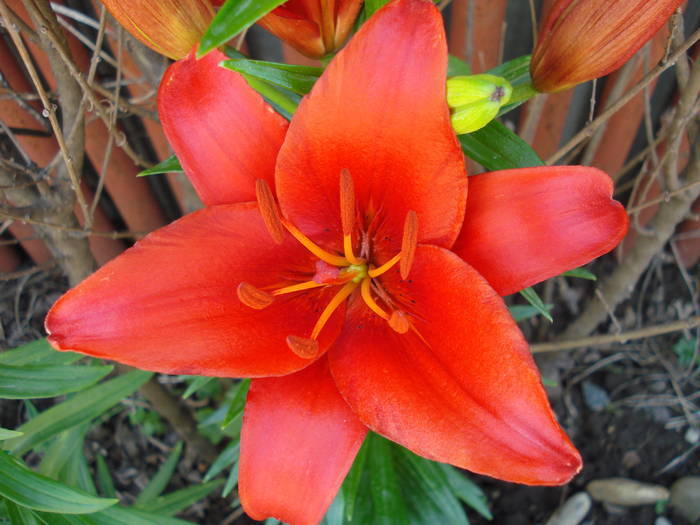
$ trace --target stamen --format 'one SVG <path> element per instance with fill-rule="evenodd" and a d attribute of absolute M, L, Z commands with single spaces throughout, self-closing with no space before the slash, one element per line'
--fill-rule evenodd
<path fill-rule="evenodd" d="M 289 348 L 299 357 L 305 359 L 313 359 L 319 354 L 319 345 L 317 341 L 313 339 L 303 338 L 291 335 L 286 337 L 286 342 Z"/>
<path fill-rule="evenodd" d="M 259 209 L 266 227 L 274 241 L 279 245 L 283 242 L 285 234 L 279 211 L 272 192 L 267 182 L 263 179 L 256 179 L 256 196 Z"/>
<path fill-rule="evenodd" d="M 311 338 L 316 340 L 321 330 L 325 325 L 333 313 L 352 292 L 354 291 L 358 284 L 351 281 L 343 286 L 331 300 L 319 317 L 312 331 Z"/>
<path fill-rule="evenodd" d="M 245 305 L 253 309 L 260 310 L 265 308 L 271 304 L 274 300 L 274 296 L 273 295 L 246 282 L 241 282 L 237 288 L 237 295 L 240 301 Z"/>
<path fill-rule="evenodd" d="M 354 256 L 352 244 L 352 235 L 354 227 L 356 210 L 355 205 L 355 196 L 353 180 L 349 170 L 342 168 L 340 175 L 340 206 L 341 222 L 343 235 L 344 253 L 345 257 L 351 264 L 358 265 L 364 262 L 364 261 Z"/>
<path fill-rule="evenodd" d="M 361 295 L 364 301 L 371 310 L 384 320 L 388 320 L 389 318 L 388 314 L 376 303 L 372 297 L 370 288 L 371 282 L 371 278 L 365 278 L 361 284 Z"/>
<path fill-rule="evenodd" d="M 283 222 L 284 227 L 308 250 L 318 258 L 334 266 L 343 267 L 350 265 L 350 263 L 346 258 L 332 254 L 321 248 L 314 243 L 292 224 L 284 220 Z"/>
<path fill-rule="evenodd" d="M 416 211 L 410 210 L 407 214 L 405 220 L 403 234 L 401 251 L 400 274 L 402 279 L 407 279 L 414 261 L 418 235 L 418 221 Z"/>
<path fill-rule="evenodd" d="M 314 281 L 308 281 L 297 284 L 288 286 L 273 291 L 270 293 L 274 296 L 286 294 L 315 288 L 317 287 L 326 286 L 326 283 L 318 283 Z"/>
<path fill-rule="evenodd" d="M 391 259 L 379 267 L 374 269 L 369 269 L 368 274 L 371 278 L 375 278 L 385 273 L 398 263 L 401 258 L 402 254 L 403 253 L 399 253 Z"/>
<path fill-rule="evenodd" d="M 391 315 L 388 321 L 389 326 L 398 333 L 403 334 L 407 332 L 410 329 L 411 325 L 410 321 L 406 313 L 400 310 L 394 310 Z"/>

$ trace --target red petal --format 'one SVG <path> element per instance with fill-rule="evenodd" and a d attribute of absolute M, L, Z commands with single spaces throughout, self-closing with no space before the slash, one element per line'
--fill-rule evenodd
<path fill-rule="evenodd" d="M 361 420 L 371 429 L 425 457 L 509 481 L 531 484 L 563 484 L 581 468 L 581 458 L 555 420 L 526 342 L 500 298 L 477 272 L 451 252 L 434 246 L 420 246 L 408 281 L 397 281 L 397 271 L 386 273 L 389 278 L 382 281 L 394 299 L 408 312 L 417 331 L 399 335 L 357 300 L 348 307 L 348 322 L 328 355 L 332 374 L 341 393 Z"/>
<path fill-rule="evenodd" d="M 279 155 L 276 176 L 278 194 L 283 211 L 302 231 L 316 238 L 325 231 L 329 240 L 342 238 L 339 205 L 339 173 L 346 167 L 353 177 L 359 209 L 367 214 L 378 214 L 382 226 L 378 238 L 391 237 L 396 251 L 400 245 L 404 218 L 410 209 L 418 214 L 419 240 L 449 246 L 457 238 L 466 198 L 466 180 L 462 154 L 451 126 L 445 98 L 445 82 L 447 54 L 441 16 L 433 4 L 424 0 L 400 0 L 389 4 L 370 19 L 331 63 L 312 91 L 299 106 Z"/>
<path fill-rule="evenodd" d="M 252 382 L 246 405 L 241 440 L 241 455 L 239 476 L 241 501 L 246 513 L 259 521 L 271 515 L 294 525 L 318 523 L 326 512 L 350 467 L 367 431 L 340 396 L 328 371 L 326 358 L 299 372 L 279 378 L 258 379 Z"/>
<path fill-rule="evenodd" d="M 222 68 L 218 64 L 227 57 L 216 49 L 197 61 L 192 54 L 170 66 L 163 77 L 158 94 L 159 115 L 165 132 L 186 173 L 206 205 L 235 203 L 255 200 L 255 180 L 262 177 L 272 185 L 276 156 L 286 134 L 287 121 L 273 110 L 245 81 L 239 74 Z"/>
<path fill-rule="evenodd" d="M 611 198 L 613 185 L 609 177 L 599 169 L 577 166 L 557 166 L 499 171 L 470 177 L 470 191 L 464 225 L 453 250 L 482 274 L 501 295 L 507 295 L 584 264 L 613 249 L 621 240 L 627 231 L 628 221 L 624 208 Z"/>
<path fill-rule="evenodd" d="M 308 337 L 321 311 L 337 290 L 330 288 L 280 296 L 265 310 L 253 310 L 239 302 L 236 291 L 242 280 L 258 287 L 290 284 L 290 276 L 309 281 L 315 272 L 314 258 L 288 235 L 282 245 L 274 244 L 254 204 L 207 207 L 151 234 L 67 293 L 53 307 L 45 321 L 50 343 L 59 350 L 72 350 L 125 363 L 140 368 L 168 373 L 216 376 L 253 376 L 286 374 L 308 365 L 310 361 L 296 356 L 285 344 L 287 335 Z M 323 352 L 338 335 L 344 314 L 341 306 L 321 332 L 320 347 Z"/>

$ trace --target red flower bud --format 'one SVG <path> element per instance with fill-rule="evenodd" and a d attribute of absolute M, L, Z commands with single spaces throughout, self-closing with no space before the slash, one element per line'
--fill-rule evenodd
<path fill-rule="evenodd" d="M 261 19 L 259 24 L 306 56 L 313 58 L 320 58 L 339 49 L 347 39 L 364 0 L 289 0 Z"/>
<path fill-rule="evenodd" d="M 683 0 L 558 0 L 551 9 L 540 30 L 536 47 L 533 53 L 530 69 L 535 87 L 542 92 L 553 92 L 566 89 L 576 84 L 606 75 L 620 67 L 655 34 Z"/>
<path fill-rule="evenodd" d="M 213 17 L 214 13 L 210 0 L 161 0 L 155 1 L 133 0 L 102 0 L 103 4 L 126 30 L 146 45 L 160 53 L 174 59 L 180 59 L 187 55 L 197 43 L 207 28 Z"/>

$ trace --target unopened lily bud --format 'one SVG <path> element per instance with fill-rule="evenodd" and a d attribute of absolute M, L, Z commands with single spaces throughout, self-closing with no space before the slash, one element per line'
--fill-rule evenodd
<path fill-rule="evenodd" d="M 192 50 L 206 30 L 214 15 L 213 7 L 210 0 L 101 0 L 108 10 L 127 31 L 146 45 L 158 52 L 173 59 L 179 59 L 184 57 Z"/>
<path fill-rule="evenodd" d="M 464 134 L 474 132 L 483 127 L 496 117 L 501 107 L 509 101 L 512 93 L 512 87 L 508 81 L 501 77 L 487 74 L 453 77 L 447 80 L 447 102 L 451 110 L 451 122 L 456 134 Z"/>
<path fill-rule="evenodd" d="M 540 29 L 537 44 L 533 53 L 530 68 L 534 86 L 539 92 L 554 92 L 563 90 L 583 82 L 604 76 L 619 68 L 657 32 L 683 0 L 556 0 Z"/>

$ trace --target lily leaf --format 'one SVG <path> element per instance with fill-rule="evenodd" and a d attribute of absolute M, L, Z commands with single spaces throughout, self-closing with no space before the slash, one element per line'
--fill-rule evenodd
<path fill-rule="evenodd" d="M 536 316 L 540 314 L 540 310 L 532 305 L 514 305 L 508 307 L 512 317 L 517 322 L 523 321 Z M 548 304 L 544 304 L 548 311 L 552 309 L 554 305 Z"/>
<path fill-rule="evenodd" d="M 53 349 L 45 338 L 31 342 L 16 348 L 0 352 L 0 365 L 17 366 L 22 366 L 30 364 L 37 365 L 64 365 L 72 363 L 85 356 L 72 352 L 60 352 Z"/>
<path fill-rule="evenodd" d="M 260 18 L 282 4 L 285 0 L 227 0 L 215 16 L 206 32 L 201 39 L 197 54 L 199 58 L 215 48 L 222 45 L 253 24 Z"/>
<path fill-rule="evenodd" d="M 534 150 L 522 139 L 500 122 L 494 120 L 484 127 L 475 132 L 458 136 L 464 153 L 490 171 L 525 167 L 544 166 L 543 162 Z"/>
<path fill-rule="evenodd" d="M 214 379 L 213 377 L 201 376 L 196 376 L 188 386 L 182 396 L 183 399 L 186 399 L 202 388 Z M 192 377 L 190 376 L 182 376 L 185 377 Z"/>
<path fill-rule="evenodd" d="M 13 438 L 18 437 L 22 435 L 22 433 L 0 427 L 0 440 L 4 440 Z"/>
<path fill-rule="evenodd" d="M 152 167 L 144 170 L 138 173 L 136 177 L 142 177 L 157 174 L 169 173 L 174 172 L 185 172 L 181 165 L 178 159 L 174 154 L 166 159 Z"/>
<path fill-rule="evenodd" d="M 591 272 L 586 269 L 581 267 L 582 268 L 578 268 L 564 272 L 562 275 L 564 276 L 580 278 L 595 281 L 597 280 L 597 276 Z"/>
<path fill-rule="evenodd" d="M 370 440 L 370 451 L 368 462 L 370 477 L 369 477 L 373 507 L 374 523 L 378 525 L 391 525 L 395 523 L 406 523 L 408 519 L 408 510 L 401 494 L 401 487 L 395 467 L 392 451 L 393 443 L 376 434 L 371 434 L 366 438 Z"/>
<path fill-rule="evenodd" d="M 183 445 L 182 442 L 178 442 L 171 452 L 166 460 L 143 490 L 139 494 L 134 502 L 134 506 L 144 508 L 156 499 L 166 488 L 174 472 L 180 457 Z"/>
<path fill-rule="evenodd" d="M 206 496 L 225 482 L 221 479 L 217 479 L 212 481 L 184 488 L 159 497 L 153 500 L 148 502 L 148 511 L 155 514 L 171 516 L 187 508 Z"/>
<path fill-rule="evenodd" d="M 0 451 L 0 495 L 23 507 L 41 511 L 71 514 L 83 514 L 99 511 L 116 504 L 118 500 L 95 497 L 80 490 L 74 489 L 32 471 L 27 468 L 20 462 L 5 452 Z"/>
<path fill-rule="evenodd" d="M 27 366 L 21 367 L 0 365 L 0 398 L 11 399 L 22 399 L 45 398 L 53 397 L 82 390 L 94 384 L 114 370 L 112 366 Z"/>
<path fill-rule="evenodd" d="M 519 292 L 532 306 L 538 310 L 538 312 L 551 322 L 553 322 L 553 319 L 546 305 L 542 300 L 534 289 L 530 287 L 524 289 Z"/>
<path fill-rule="evenodd" d="M 90 516 L 96 525 L 193 525 L 191 522 L 169 517 L 153 512 L 149 512 L 138 509 L 115 506 L 91 515 Z"/>
<path fill-rule="evenodd" d="M 253 60 L 243 58 L 223 61 L 221 65 L 226 68 L 269 83 L 289 90 L 296 94 L 303 95 L 307 94 L 311 89 L 323 71 L 322 68 Z"/>

